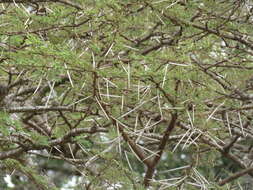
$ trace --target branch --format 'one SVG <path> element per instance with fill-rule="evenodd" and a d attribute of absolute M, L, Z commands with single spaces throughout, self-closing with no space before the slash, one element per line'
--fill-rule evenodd
<path fill-rule="evenodd" d="M 119 131 L 123 138 L 129 145 L 132 149 L 133 151 L 137 156 L 147 167 L 151 167 L 152 162 L 151 161 L 146 155 L 142 148 L 141 148 L 125 133 L 124 128 L 124 127 L 121 122 L 117 119 L 110 115 L 105 106 L 99 99 L 99 98 L 96 97 L 96 99 L 103 112 L 104 112 L 108 120 L 110 120 L 115 127 L 118 128 Z"/>
<path fill-rule="evenodd" d="M 198 29 L 215 35 L 221 38 L 227 39 L 239 42 L 250 48 L 252 51 L 253 49 L 253 45 L 252 41 L 248 40 L 248 41 L 242 38 L 243 37 L 239 35 L 237 36 L 234 34 L 232 35 L 221 31 L 208 28 L 209 27 L 199 25 L 192 22 L 187 21 L 179 19 L 171 15 L 169 15 L 165 13 L 163 13 L 164 16 L 173 22 L 178 23 L 176 24 L 181 25 L 190 26 Z"/>
<path fill-rule="evenodd" d="M 20 147 L 20 148 L 15 149 L 4 152 L 0 152 L 0 160 L 3 160 L 7 158 L 16 157 L 20 156 L 25 150 L 24 149 Z"/>
<path fill-rule="evenodd" d="M 26 107 L 20 107 L 6 108 L 0 107 L 0 110 L 3 110 L 9 113 L 27 113 L 31 112 L 32 113 L 36 112 L 40 112 L 57 111 L 63 111 L 76 112 L 85 113 L 89 110 L 85 109 L 74 109 L 68 106 L 54 106 L 56 107 L 48 106 L 28 106 Z"/>
<path fill-rule="evenodd" d="M 33 3 L 48 2 L 54 2 L 58 3 L 56 2 L 60 3 L 73 7 L 77 9 L 82 10 L 82 7 L 67 0 L 14 0 L 16 1 L 12 0 L 0 0 L 0 3 Z"/>
<path fill-rule="evenodd" d="M 152 178 L 154 174 L 155 168 L 159 161 L 161 157 L 167 143 L 169 137 L 171 133 L 175 126 L 177 118 L 177 113 L 173 113 L 172 116 L 171 120 L 165 132 L 158 148 L 158 153 L 157 153 L 152 161 L 151 166 L 149 166 L 145 175 L 144 182 L 144 184 L 146 187 L 149 186 L 150 181 Z"/>
<path fill-rule="evenodd" d="M 96 127 L 93 127 L 89 128 L 78 128 L 70 130 L 67 134 L 60 138 L 50 141 L 50 146 L 55 146 L 64 142 L 64 143 L 68 141 L 69 141 L 70 138 L 74 137 L 83 133 L 87 133 L 92 134 L 99 132 L 108 132 L 108 130 L 106 129 Z"/>
<path fill-rule="evenodd" d="M 0 152 L 0 160 L 2 160 L 13 157 L 18 158 L 23 152 L 31 150 L 40 150 L 50 147 L 48 146 L 52 147 L 58 145 L 62 143 L 66 143 L 70 141 L 72 137 L 78 136 L 79 135 L 83 133 L 87 133 L 92 134 L 98 132 L 108 132 L 108 130 L 106 129 L 94 127 L 90 127 L 92 128 L 81 128 L 73 129 L 67 133 L 67 134 L 62 137 L 49 141 L 49 145 L 42 145 L 30 144 L 26 146 L 21 147 L 11 150 L 3 152 Z"/>
<path fill-rule="evenodd" d="M 138 157 L 147 167 L 151 167 L 152 165 L 152 163 L 150 159 L 146 159 L 148 158 L 143 150 L 138 146 L 137 145 L 125 132 L 124 130 L 124 126 L 122 126 L 118 120 L 110 116 L 109 116 L 111 120 L 114 125 L 114 126 L 118 127 L 121 134 L 124 140 L 127 142 L 134 152 Z"/>
<path fill-rule="evenodd" d="M 216 143 L 215 143 L 208 137 L 203 133 L 204 134 L 201 134 L 199 138 L 206 144 L 214 148 L 218 151 L 224 156 L 235 163 L 235 164 L 239 166 L 240 168 L 245 169 L 247 168 L 247 165 L 243 162 L 240 159 L 230 152 L 227 151 L 226 146 L 224 147 L 221 146 Z M 190 128 L 181 122 L 176 123 L 181 127 L 187 130 L 190 130 L 188 129 Z M 252 178 L 253 176 L 253 172 L 250 171 L 249 174 Z M 198 131 L 196 134 L 197 135 L 199 135 Z"/>
<path fill-rule="evenodd" d="M 253 171 L 253 167 L 251 167 L 246 169 L 245 169 L 235 173 L 235 174 L 220 181 L 218 184 L 221 186 L 225 185 L 225 184 L 230 182 L 240 177 Z"/>

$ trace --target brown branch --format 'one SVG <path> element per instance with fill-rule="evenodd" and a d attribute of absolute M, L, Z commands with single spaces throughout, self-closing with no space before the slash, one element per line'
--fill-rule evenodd
<path fill-rule="evenodd" d="M 159 83 L 154 80 L 152 76 L 151 76 L 149 80 L 155 84 L 157 89 L 163 94 L 166 99 L 172 106 L 175 105 L 175 98 L 168 93 L 161 87 Z"/>
<path fill-rule="evenodd" d="M 253 50 L 253 42 L 249 40 L 248 41 L 243 38 L 244 37 L 240 35 L 230 34 L 217 30 L 211 29 L 206 26 L 202 26 L 194 23 L 192 22 L 187 21 L 180 19 L 168 14 L 164 13 L 163 14 L 164 16 L 173 22 L 177 23 L 179 25 L 184 25 L 193 27 L 203 31 L 205 31 L 211 34 L 213 34 L 217 36 L 222 38 L 231 40 L 239 42 L 242 44 L 243 44 L 248 47 L 252 50 Z"/>
<path fill-rule="evenodd" d="M 6 108 L 0 108 L 0 110 L 3 110 L 9 113 L 29 113 L 40 112 L 57 111 L 64 111 L 75 112 L 86 113 L 87 111 L 87 109 L 74 109 L 68 106 L 54 106 L 56 107 L 48 106 L 28 106 L 24 107 L 20 107 Z"/>
<path fill-rule="evenodd" d="M 226 90 L 229 89 L 227 90 L 231 90 L 233 89 L 224 82 L 228 82 L 227 81 L 223 82 L 219 76 L 217 76 L 217 74 L 207 70 L 207 69 L 203 67 L 201 62 L 197 59 L 195 55 L 191 55 L 190 57 L 193 62 L 197 64 L 200 68 L 202 72 L 203 72 L 209 76 L 219 84 Z"/>
<path fill-rule="evenodd" d="M 175 34 L 170 38 L 172 39 L 162 39 L 162 42 L 156 45 L 149 47 L 146 49 L 140 54 L 145 55 L 146 55 L 151 52 L 157 50 L 162 47 L 165 46 L 169 46 L 175 44 L 177 42 L 177 38 L 182 35 L 182 27 L 180 27 L 179 31 L 175 32 Z"/>
<path fill-rule="evenodd" d="M 151 52 L 157 50 L 165 45 L 166 44 L 160 43 L 159 44 L 152 46 L 144 50 L 141 54 L 142 55 L 146 55 Z M 168 44 L 169 45 L 171 45 L 173 42 L 173 40 L 170 40 Z"/>
<path fill-rule="evenodd" d="M 177 117 L 177 113 L 173 113 L 175 114 L 172 114 L 171 120 L 165 132 L 158 148 L 158 152 L 153 159 L 150 166 L 149 165 L 145 175 L 144 182 L 143 182 L 146 187 L 150 185 L 149 184 L 154 174 L 155 168 L 159 161 L 165 148 L 169 137 L 176 124 Z"/>
<path fill-rule="evenodd" d="M 249 173 L 253 171 L 253 167 L 252 167 L 245 169 L 238 172 L 237 172 L 231 176 L 224 179 L 217 183 L 221 186 L 222 186 L 238 178 L 243 176 L 244 175 Z"/>
<path fill-rule="evenodd" d="M 15 149 L 3 152 L 0 152 L 0 160 L 3 160 L 9 158 L 16 158 L 20 156 L 23 152 L 33 150 L 41 150 L 46 148 L 55 146 L 60 144 L 69 142 L 70 141 L 72 137 L 74 137 L 83 133 L 87 133 L 92 134 L 98 132 L 108 132 L 108 130 L 106 129 L 94 127 L 90 127 L 92 128 L 81 128 L 73 129 L 67 133 L 67 134 L 62 137 L 49 141 L 48 145 L 37 145 L 33 143 L 28 144 L 21 147 L 19 147 Z"/>
<path fill-rule="evenodd" d="M 202 140 L 202 142 L 214 148 L 222 154 L 222 155 L 230 160 L 240 167 L 240 168 L 245 169 L 247 168 L 247 165 L 244 163 L 237 157 L 233 154 L 229 152 L 227 152 L 226 147 L 224 148 L 213 142 L 208 138 L 202 134 L 198 137 Z M 187 130 L 190 130 L 188 129 L 190 128 L 181 122 L 176 123 L 181 127 Z M 253 171 L 252 173 L 250 170 L 249 175 L 253 177 Z M 199 133 L 196 133 L 196 135 L 199 135 Z"/>
<path fill-rule="evenodd" d="M 147 167 L 151 167 L 152 165 L 152 163 L 150 159 L 147 159 L 147 156 L 143 150 L 138 146 L 137 145 L 124 131 L 124 126 L 123 126 L 114 118 L 110 116 L 109 116 L 112 121 L 112 122 L 116 128 L 118 126 L 120 132 L 123 138 L 130 146 L 134 152 L 138 157 Z"/>
<path fill-rule="evenodd" d="M 32 122 L 28 120 L 23 119 L 25 120 L 22 120 L 24 123 L 25 124 L 29 127 L 31 128 L 40 134 L 47 136 L 48 136 L 48 134 L 46 130 L 40 127 L 35 123 Z"/>
<path fill-rule="evenodd" d="M 68 142 L 71 138 L 81 134 L 83 133 L 87 133 L 92 134 L 99 132 L 108 132 L 108 130 L 106 129 L 94 127 L 90 127 L 92 128 L 78 128 L 70 130 L 67 134 L 60 138 L 50 141 L 50 146 L 55 146 L 64 142 L 64 143 Z"/>
<path fill-rule="evenodd" d="M 25 151 L 24 149 L 20 147 L 21 148 L 18 148 L 11 150 L 3 152 L 0 152 L 0 160 L 2 160 L 13 157 L 18 157 Z"/>
<path fill-rule="evenodd" d="M 62 112 L 63 111 L 59 111 L 60 115 L 63 119 L 65 123 L 66 123 L 69 128 L 69 129 L 73 129 L 72 125 L 71 124 Z"/>
<path fill-rule="evenodd" d="M 134 152 L 138 157 L 147 167 L 151 167 L 151 159 L 147 157 L 147 156 L 143 150 L 126 134 L 124 130 L 124 126 L 118 120 L 111 116 L 107 110 L 105 105 L 100 101 L 98 97 L 96 97 L 97 100 L 103 110 L 108 118 L 117 129 L 118 127 L 118 129 L 122 136 L 125 141 L 127 142 Z"/>

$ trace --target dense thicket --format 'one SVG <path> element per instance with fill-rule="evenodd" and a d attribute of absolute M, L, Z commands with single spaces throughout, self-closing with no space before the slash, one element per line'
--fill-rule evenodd
<path fill-rule="evenodd" d="M 252 124 L 253 94 L 253 29 L 253 5 L 252 1 L 234 0 L 145 0 L 141 1 L 131 0 L 71 0 L 0 0 L 0 78 L 1 82 L 0 89 L 0 145 L 1 189 L 31 190 L 36 189 L 105 189 L 183 189 L 246 189 L 252 186 L 253 169 L 251 165 L 253 156 L 252 148 L 253 136 Z M 6 177 L 10 178 L 13 184 L 7 184 Z"/>

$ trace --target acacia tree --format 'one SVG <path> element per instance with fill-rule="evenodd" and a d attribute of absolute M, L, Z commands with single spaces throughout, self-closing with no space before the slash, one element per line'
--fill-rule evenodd
<path fill-rule="evenodd" d="M 1 186 L 5 189 L 58 189 L 75 179 L 72 189 L 155 189 L 246 189 L 245 183 L 250 183 L 253 175 L 251 143 L 253 139 L 252 129 L 253 89 L 252 73 L 253 49 L 252 13 L 253 7 L 251 1 L 226 1 L 206 0 L 198 1 L 170 0 L 166 1 L 152 0 L 139 1 L 129 0 L 122 1 L 110 0 L 106 1 L 84 0 L 69 1 L 65 0 L 0 0 L 1 68 L 0 105 L 1 103 L 0 148 Z M 3 178 L 10 174 L 14 188 L 8 187 Z"/>

